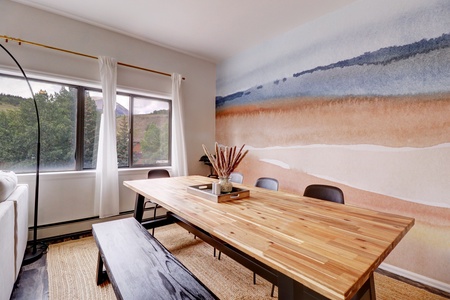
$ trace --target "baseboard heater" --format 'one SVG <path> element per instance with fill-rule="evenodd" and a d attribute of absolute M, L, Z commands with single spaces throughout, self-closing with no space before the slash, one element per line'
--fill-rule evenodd
<path fill-rule="evenodd" d="M 133 216 L 134 210 L 122 212 L 116 216 L 105 218 L 100 218 L 96 216 L 86 218 L 67 221 L 48 224 L 40 225 L 38 227 L 38 241 L 43 242 L 50 242 L 83 235 L 90 234 L 92 228 L 92 224 L 114 220 Z M 144 211 L 144 219 L 147 220 L 153 218 L 153 208 L 149 208 Z M 158 207 L 157 212 L 157 219 L 166 215 L 166 211 L 163 207 Z M 33 228 L 29 226 L 28 237 L 28 241 L 32 240 Z"/>

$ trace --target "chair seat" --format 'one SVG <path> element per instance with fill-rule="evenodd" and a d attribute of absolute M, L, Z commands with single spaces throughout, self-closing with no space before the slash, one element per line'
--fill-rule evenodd
<path fill-rule="evenodd" d="M 338 203 L 343 204 L 344 204 L 344 195 L 342 191 L 342 190 L 337 187 L 328 185 L 317 184 L 313 184 L 308 186 L 307 186 L 304 192 L 304 196 Z"/>
<path fill-rule="evenodd" d="M 255 184 L 256 187 L 259 187 L 271 190 L 278 191 L 279 185 L 279 183 L 277 179 L 268 177 L 261 177 L 259 178 L 258 178 Z"/>

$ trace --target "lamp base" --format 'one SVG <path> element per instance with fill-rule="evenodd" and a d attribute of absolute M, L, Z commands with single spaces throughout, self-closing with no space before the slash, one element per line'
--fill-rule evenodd
<path fill-rule="evenodd" d="M 30 264 L 41 258 L 46 251 L 47 249 L 47 245 L 43 243 L 36 243 L 35 245 L 31 245 L 26 247 L 23 263 L 21 264 L 26 265 Z"/>

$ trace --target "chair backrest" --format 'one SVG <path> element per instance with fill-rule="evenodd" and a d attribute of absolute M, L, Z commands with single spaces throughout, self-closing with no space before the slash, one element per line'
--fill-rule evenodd
<path fill-rule="evenodd" d="M 148 179 L 159 178 L 170 177 L 170 176 L 169 172 L 165 169 L 153 169 L 148 172 Z"/>
<path fill-rule="evenodd" d="M 256 187 L 259 187 L 271 190 L 278 191 L 279 185 L 279 184 L 278 180 L 274 178 L 265 177 L 262 177 L 258 178 L 255 184 Z"/>
<path fill-rule="evenodd" d="M 242 184 L 243 183 L 243 179 L 244 177 L 242 173 L 238 172 L 232 172 L 230 175 L 230 181 L 236 183 Z"/>
<path fill-rule="evenodd" d="M 307 186 L 304 192 L 304 196 L 323 200 L 344 204 L 344 195 L 341 189 L 337 187 L 328 185 L 315 184 Z"/>

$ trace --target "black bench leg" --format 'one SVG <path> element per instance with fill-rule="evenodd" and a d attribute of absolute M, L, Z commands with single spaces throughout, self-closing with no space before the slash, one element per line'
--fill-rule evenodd
<path fill-rule="evenodd" d="M 98 254 L 97 271 L 97 285 L 99 285 L 103 283 L 107 278 L 107 274 L 104 270 L 103 272 L 103 261 L 99 250 Z"/>

